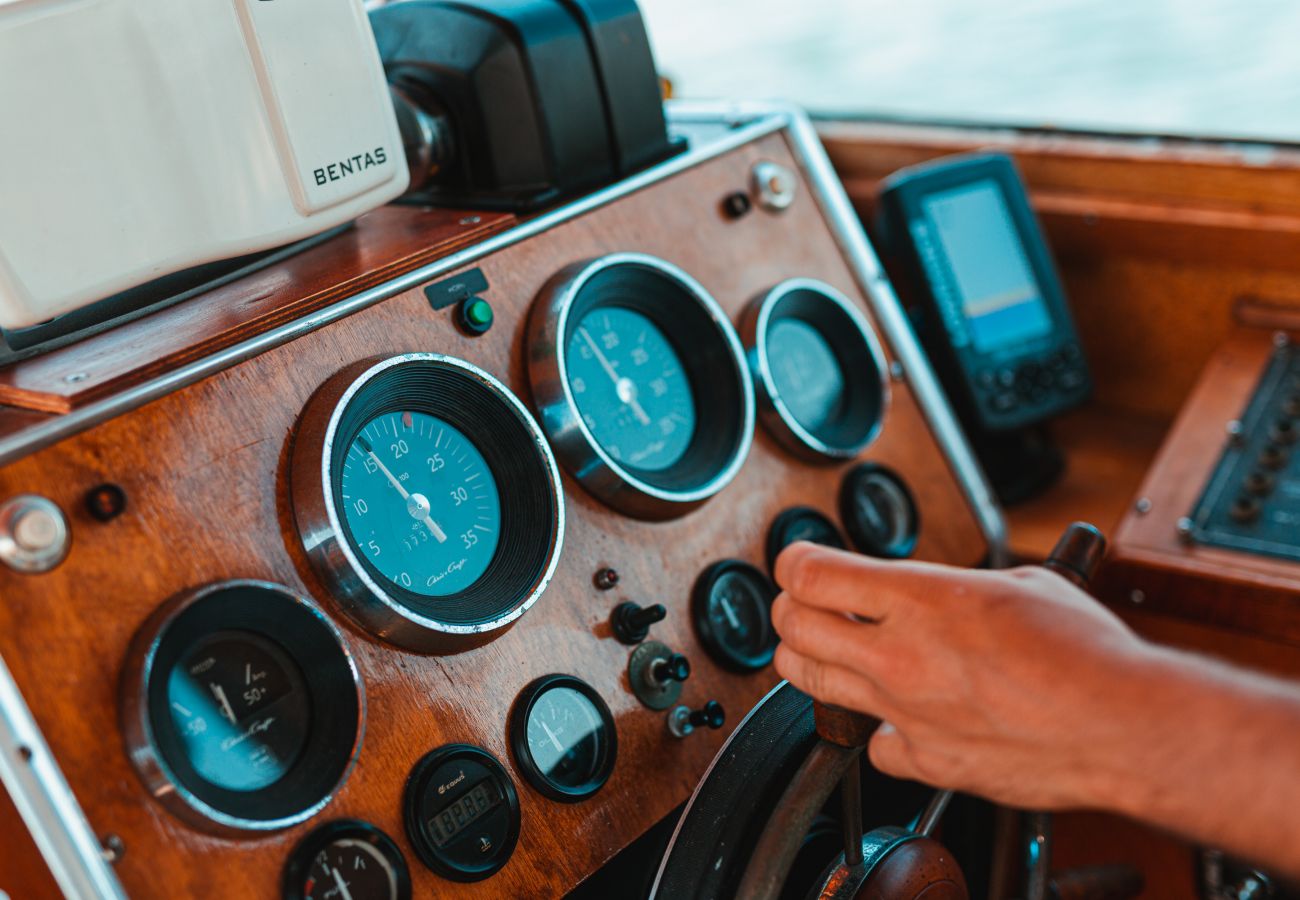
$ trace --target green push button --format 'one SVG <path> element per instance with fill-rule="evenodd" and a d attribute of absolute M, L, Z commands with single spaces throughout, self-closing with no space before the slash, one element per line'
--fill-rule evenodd
<path fill-rule="evenodd" d="M 494 313 L 490 304 L 485 300 L 479 297 L 470 297 L 461 302 L 459 309 L 459 318 L 461 326 L 468 332 L 475 335 L 480 335 L 486 332 L 491 328 L 494 321 Z"/>

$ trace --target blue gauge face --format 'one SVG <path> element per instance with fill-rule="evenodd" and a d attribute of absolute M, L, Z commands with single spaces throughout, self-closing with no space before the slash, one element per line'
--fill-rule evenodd
<path fill-rule="evenodd" d="M 805 321 L 793 318 L 782 318 L 773 323 L 769 329 L 766 350 L 774 388 L 790 413 L 801 426 L 814 433 L 836 418 L 844 398 L 846 387 L 845 378 L 835 353 L 820 331 Z"/>
<path fill-rule="evenodd" d="M 467 590 L 485 573 L 495 554 L 501 529 L 501 503 L 495 478 L 479 450 L 462 432 L 441 419 L 423 413 L 392 412 L 368 422 L 348 448 L 341 479 L 342 509 L 357 552 L 394 585 L 420 595 L 440 598 Z"/>
<path fill-rule="evenodd" d="M 604 745 L 608 740 L 605 724 L 592 701 L 573 688 L 560 686 L 548 689 L 536 700 L 527 720 L 527 744 L 533 763 L 540 774 L 560 790 L 578 790 L 597 777 L 605 757 Z"/>
<path fill-rule="evenodd" d="M 679 356 L 664 333 L 645 315 L 620 306 L 597 309 L 583 317 L 571 337 L 566 351 L 568 383 L 583 421 L 601 447 L 619 464 L 647 471 L 663 471 L 682 459 L 694 435 L 697 420 L 694 397 Z"/>
<path fill-rule="evenodd" d="M 239 792 L 256 791 L 269 786 L 285 775 L 304 750 L 310 731 L 310 697 L 296 666 L 276 645 L 250 632 L 224 630 L 201 640 L 172 668 L 167 681 L 167 696 L 172 725 L 184 748 L 186 758 L 200 777 L 217 787 Z"/>

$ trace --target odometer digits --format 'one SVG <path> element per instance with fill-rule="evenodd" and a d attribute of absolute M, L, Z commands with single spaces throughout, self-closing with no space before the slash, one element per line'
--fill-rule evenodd
<path fill-rule="evenodd" d="M 341 481 L 344 514 L 356 545 L 389 581 L 415 593 L 434 597 L 447 596 L 465 590 L 485 573 L 496 551 L 500 533 L 501 503 L 495 479 L 478 447 L 462 432 L 443 420 L 421 412 L 391 412 L 370 421 L 349 446 Z"/>

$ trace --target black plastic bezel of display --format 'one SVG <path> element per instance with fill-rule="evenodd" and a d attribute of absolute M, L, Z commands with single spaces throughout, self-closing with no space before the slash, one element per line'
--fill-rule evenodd
<path fill-rule="evenodd" d="M 231 822 L 216 822 L 220 827 L 259 827 L 257 823 L 270 823 L 269 828 L 296 819 L 332 796 L 354 762 L 362 726 L 362 702 L 355 668 L 337 633 L 316 609 L 276 586 L 247 583 L 234 583 L 215 587 L 176 613 L 157 634 L 142 674 L 148 731 L 159 759 L 176 787 Z M 172 723 L 167 694 L 168 675 L 196 643 L 211 634 L 230 631 L 247 632 L 278 647 L 298 669 L 310 697 L 309 732 L 299 757 L 284 776 L 265 788 L 252 791 L 232 791 L 210 783 L 193 768 Z"/>
<path fill-rule="evenodd" d="M 408 865 L 400 849 L 390 836 L 375 826 L 361 820 L 343 819 L 327 823 L 309 833 L 294 848 L 286 861 L 282 876 L 282 900 L 305 900 L 302 887 L 316 856 L 336 841 L 347 839 L 362 841 L 377 849 L 393 868 L 396 881 L 396 894 L 393 900 L 411 900 L 412 888 Z"/>
<path fill-rule="evenodd" d="M 787 539 L 786 533 L 794 522 L 807 519 L 815 520 L 834 540 L 830 542 L 822 540 L 813 542 L 837 549 L 847 549 L 847 545 L 839 529 L 830 517 L 815 508 L 804 506 L 787 508 L 774 518 L 769 528 L 765 546 L 765 557 L 769 572 L 775 580 L 776 559 L 782 551 L 793 542 Z"/>
<path fill-rule="evenodd" d="M 845 476 L 841 485 L 839 500 L 840 512 L 845 531 L 856 550 L 867 555 L 889 559 L 901 559 L 910 557 L 915 550 L 920 528 L 920 514 L 913 494 L 901 477 L 891 469 L 875 463 L 863 463 L 850 470 Z M 908 518 L 908 526 L 898 540 L 888 545 L 882 545 L 868 534 L 859 522 L 854 499 L 863 481 L 874 476 L 890 483 L 898 491 Z"/>
<path fill-rule="evenodd" d="M 578 802 L 594 795 L 608 780 L 616 764 L 618 743 L 615 721 L 605 701 L 593 687 L 575 676 L 563 674 L 552 674 L 536 679 L 523 689 L 514 703 L 509 719 L 509 741 L 517 767 L 531 786 L 548 798 L 563 802 Z M 535 763 L 527 739 L 527 727 L 530 715 L 538 700 L 548 691 L 562 687 L 573 689 L 592 703 L 604 728 L 599 743 L 600 759 L 594 776 L 585 783 L 575 788 L 557 784 L 550 780 Z"/>
<path fill-rule="evenodd" d="M 433 750 L 420 759 L 413 768 L 403 791 L 403 811 L 407 836 L 421 861 L 431 870 L 443 878 L 463 883 L 476 882 L 491 877 L 508 863 L 518 842 L 521 825 L 520 807 L 516 788 L 505 767 L 488 750 L 468 744 L 448 744 Z M 487 770 L 502 796 L 508 821 L 506 840 L 490 855 L 488 864 L 479 869 L 467 869 L 444 857 L 441 851 L 426 835 L 420 811 L 423 795 L 430 777 L 444 764 L 459 759 L 469 760 Z"/>
<path fill-rule="evenodd" d="M 740 560 L 729 559 L 715 562 L 702 571 L 694 584 L 691 601 L 692 619 L 697 636 L 708 654 L 723 667 L 738 672 L 754 672 L 762 669 L 771 663 L 779 639 L 771 622 L 770 608 L 778 593 L 777 588 L 765 574 L 755 566 Z M 713 589 L 720 577 L 729 572 L 739 572 L 767 593 L 767 604 L 760 611 L 764 618 L 767 635 L 763 650 L 753 655 L 742 654 L 732 648 L 714 631 L 709 612 Z"/>
<path fill-rule="evenodd" d="M 533 592 L 549 565 L 560 521 L 546 458 L 539 453 L 536 439 L 517 413 L 484 383 L 465 374 L 460 368 L 433 360 L 417 360 L 382 371 L 359 389 L 341 415 L 336 433 L 330 479 L 335 508 L 342 510 L 342 463 L 352 442 L 373 419 L 394 412 L 419 412 L 441 419 L 462 432 L 478 448 L 496 482 L 501 500 L 501 529 L 496 552 L 485 573 L 469 588 L 451 595 L 429 596 L 405 589 L 382 574 L 358 546 L 346 516 L 339 516 L 344 535 L 362 566 L 390 597 L 421 616 L 455 625 L 473 625 L 491 622 L 512 611 Z"/>

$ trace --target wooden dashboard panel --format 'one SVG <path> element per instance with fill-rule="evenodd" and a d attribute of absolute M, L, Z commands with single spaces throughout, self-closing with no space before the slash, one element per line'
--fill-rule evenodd
<path fill-rule="evenodd" d="M 0 649 L 97 835 L 119 835 L 126 849 L 115 869 L 130 896 L 277 897 L 282 864 L 297 840 L 320 823 L 344 816 L 372 821 L 396 840 L 409 862 L 417 896 L 551 896 L 567 891 L 689 796 L 729 729 L 676 739 L 667 734 L 663 715 L 641 707 L 627 687 L 628 648 L 610 636 L 608 613 L 619 600 L 666 603 L 671 613 L 651 634 L 689 656 L 694 667 L 682 702 L 721 701 L 732 726 L 777 680 L 772 670 L 741 677 L 714 666 L 692 634 L 686 603 L 696 574 L 717 558 L 738 557 L 762 566 L 766 527 L 781 509 L 802 503 L 833 515 L 844 466 L 815 466 L 797 461 L 760 430 L 747 463 L 734 483 L 702 508 L 676 521 L 646 523 L 621 517 L 591 498 L 566 475 L 567 531 L 560 568 L 546 593 L 512 630 L 482 648 L 453 656 L 420 656 L 377 642 L 340 615 L 306 561 L 293 524 L 286 486 L 287 452 L 298 416 L 311 393 L 340 367 L 370 357 L 423 349 L 462 357 L 492 372 L 528 401 L 523 348 L 526 311 L 548 277 L 570 262 L 628 250 L 658 255 L 684 268 L 711 292 L 735 322 L 751 298 L 789 276 L 819 277 L 859 302 L 866 301 L 805 181 L 791 209 L 728 219 L 719 208 L 725 194 L 746 188 L 752 164 L 764 158 L 798 169 L 784 134 L 778 132 L 476 262 L 487 277 L 497 325 L 483 337 L 469 338 L 453 327 L 448 311 L 433 312 L 418 288 L 388 299 L 1 469 L 0 497 L 40 492 L 70 515 L 75 540 L 69 558 L 49 575 L 22 576 L 0 569 Z M 215 838 L 183 824 L 147 795 L 128 762 L 118 728 L 118 682 L 128 641 L 153 608 L 181 590 L 234 577 L 273 580 L 314 598 L 344 630 L 365 681 L 368 723 L 359 762 L 335 801 L 308 824 L 264 837 Z M 485 882 L 463 885 L 441 880 L 418 863 L 402 828 L 400 800 L 407 773 L 422 754 L 448 741 L 480 744 L 504 762 L 519 786 L 523 823 L 519 846 L 505 869 Z M 598 688 L 616 716 L 620 750 L 613 778 L 593 799 L 571 805 L 546 800 L 520 780 L 506 746 L 506 720 L 516 693 L 534 677 L 553 672 L 574 673 Z M 977 564 L 990 549 L 906 381 L 895 378 L 881 436 L 862 455 L 902 472 L 917 498 L 922 523 L 917 556 L 966 565 Z M 84 512 L 83 494 L 104 481 L 121 485 L 130 499 L 124 516 L 102 525 Z M 593 572 L 610 565 L 623 576 L 617 590 L 602 593 L 593 586 Z"/>
<path fill-rule="evenodd" d="M 1115 605 L 1185 618 L 1209 625 L 1300 645 L 1300 564 L 1281 559 L 1183 542 L 1178 533 L 1178 521 L 1192 512 L 1228 441 L 1227 425 L 1243 413 L 1274 350 L 1274 331 L 1242 328 L 1214 355 L 1163 445 L 1115 539 L 1113 551 L 1100 584 L 1100 592 Z"/>

